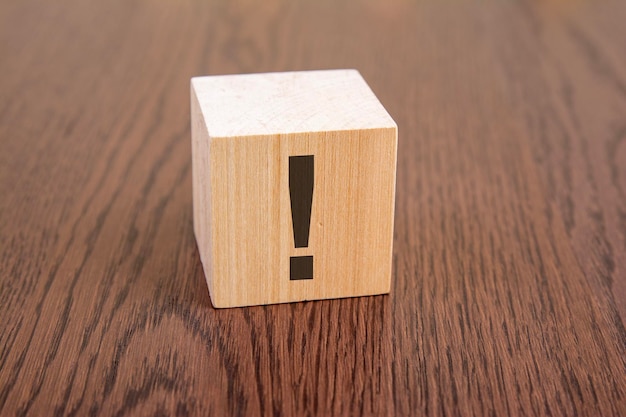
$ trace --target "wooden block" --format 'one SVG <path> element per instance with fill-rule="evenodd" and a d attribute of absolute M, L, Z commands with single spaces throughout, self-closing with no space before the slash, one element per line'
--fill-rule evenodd
<path fill-rule="evenodd" d="M 352 70 L 318 71 L 199 77 L 191 79 L 191 97 L 194 230 L 212 302 L 215 307 L 231 307 L 379 294 L 390 292 L 397 146 L 397 126 L 357 71 Z"/>

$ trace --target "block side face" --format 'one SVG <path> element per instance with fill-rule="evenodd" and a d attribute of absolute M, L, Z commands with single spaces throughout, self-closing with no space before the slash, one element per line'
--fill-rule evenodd
<path fill-rule="evenodd" d="M 389 293 L 391 290 L 393 275 L 393 249 L 394 241 L 395 219 L 396 198 L 397 182 L 397 161 L 398 139 L 398 129 L 396 125 L 395 127 L 386 130 L 383 134 L 383 140 L 388 142 L 386 146 L 392 154 L 390 158 L 393 158 L 392 166 L 390 166 L 391 172 L 387 173 L 391 182 L 390 186 L 392 187 L 391 194 L 391 205 L 389 208 L 389 216 L 391 220 L 388 241 L 389 241 L 388 256 L 389 279 L 385 293 Z"/>
<path fill-rule="evenodd" d="M 386 127 L 394 127 L 395 123 L 357 70 L 326 70 L 324 71 L 309 71 L 200 77 L 193 78 L 192 83 L 198 95 L 200 105 L 212 137 L 231 137 L 366 129 Z"/>
<path fill-rule="evenodd" d="M 212 202 L 214 289 L 212 293 L 220 307 L 228 307 L 389 293 L 391 275 L 397 134 L 394 128 L 236 138 L 212 138 L 210 155 Z M 295 248 L 289 188 L 289 157 L 313 155 L 315 175 L 308 246 Z M 313 279 L 290 281 L 290 257 L 313 256 Z"/>
<path fill-rule="evenodd" d="M 210 154 L 210 140 L 204 118 L 201 112 L 194 89 L 192 84 L 191 89 L 191 127 L 192 149 L 192 181 L 194 232 L 205 276 L 211 295 L 213 294 L 212 268 L 213 262 L 211 233 L 211 205 L 210 168 L 209 160 Z"/>

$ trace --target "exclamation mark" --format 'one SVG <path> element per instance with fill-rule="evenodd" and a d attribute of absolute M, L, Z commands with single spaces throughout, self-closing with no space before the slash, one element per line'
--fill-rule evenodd
<path fill-rule="evenodd" d="M 314 155 L 307 155 L 305 156 L 289 156 L 289 186 L 294 237 L 295 248 L 308 248 L 312 204 L 314 183 Z M 290 258 L 290 280 L 294 280 L 313 279 L 313 256 L 298 256 Z"/>

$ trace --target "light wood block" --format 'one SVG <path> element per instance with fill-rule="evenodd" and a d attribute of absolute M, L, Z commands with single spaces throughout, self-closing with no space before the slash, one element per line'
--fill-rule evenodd
<path fill-rule="evenodd" d="M 397 126 L 356 70 L 330 70 L 298 72 L 198 77 L 191 79 L 191 102 L 194 230 L 213 305 L 218 308 L 380 294 L 390 292 L 391 274 L 397 143 Z"/>

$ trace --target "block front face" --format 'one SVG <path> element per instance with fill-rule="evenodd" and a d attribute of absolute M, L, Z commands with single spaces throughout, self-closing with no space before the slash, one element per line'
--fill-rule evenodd
<path fill-rule="evenodd" d="M 213 281 L 212 300 L 216 306 L 249 305 L 387 293 L 390 288 L 396 155 L 396 128 L 383 128 L 358 131 L 342 131 L 211 139 L 210 178 L 212 217 L 212 277 Z M 312 155 L 314 163 L 314 181 L 307 247 L 296 247 L 294 232 L 289 179 L 289 157 Z M 313 279 L 291 279 L 292 258 L 313 256 Z"/>
<path fill-rule="evenodd" d="M 397 126 L 356 71 L 346 70 L 195 78 L 191 81 L 194 229 L 213 305 L 218 308 L 389 293 L 391 276 L 397 137 Z"/>

